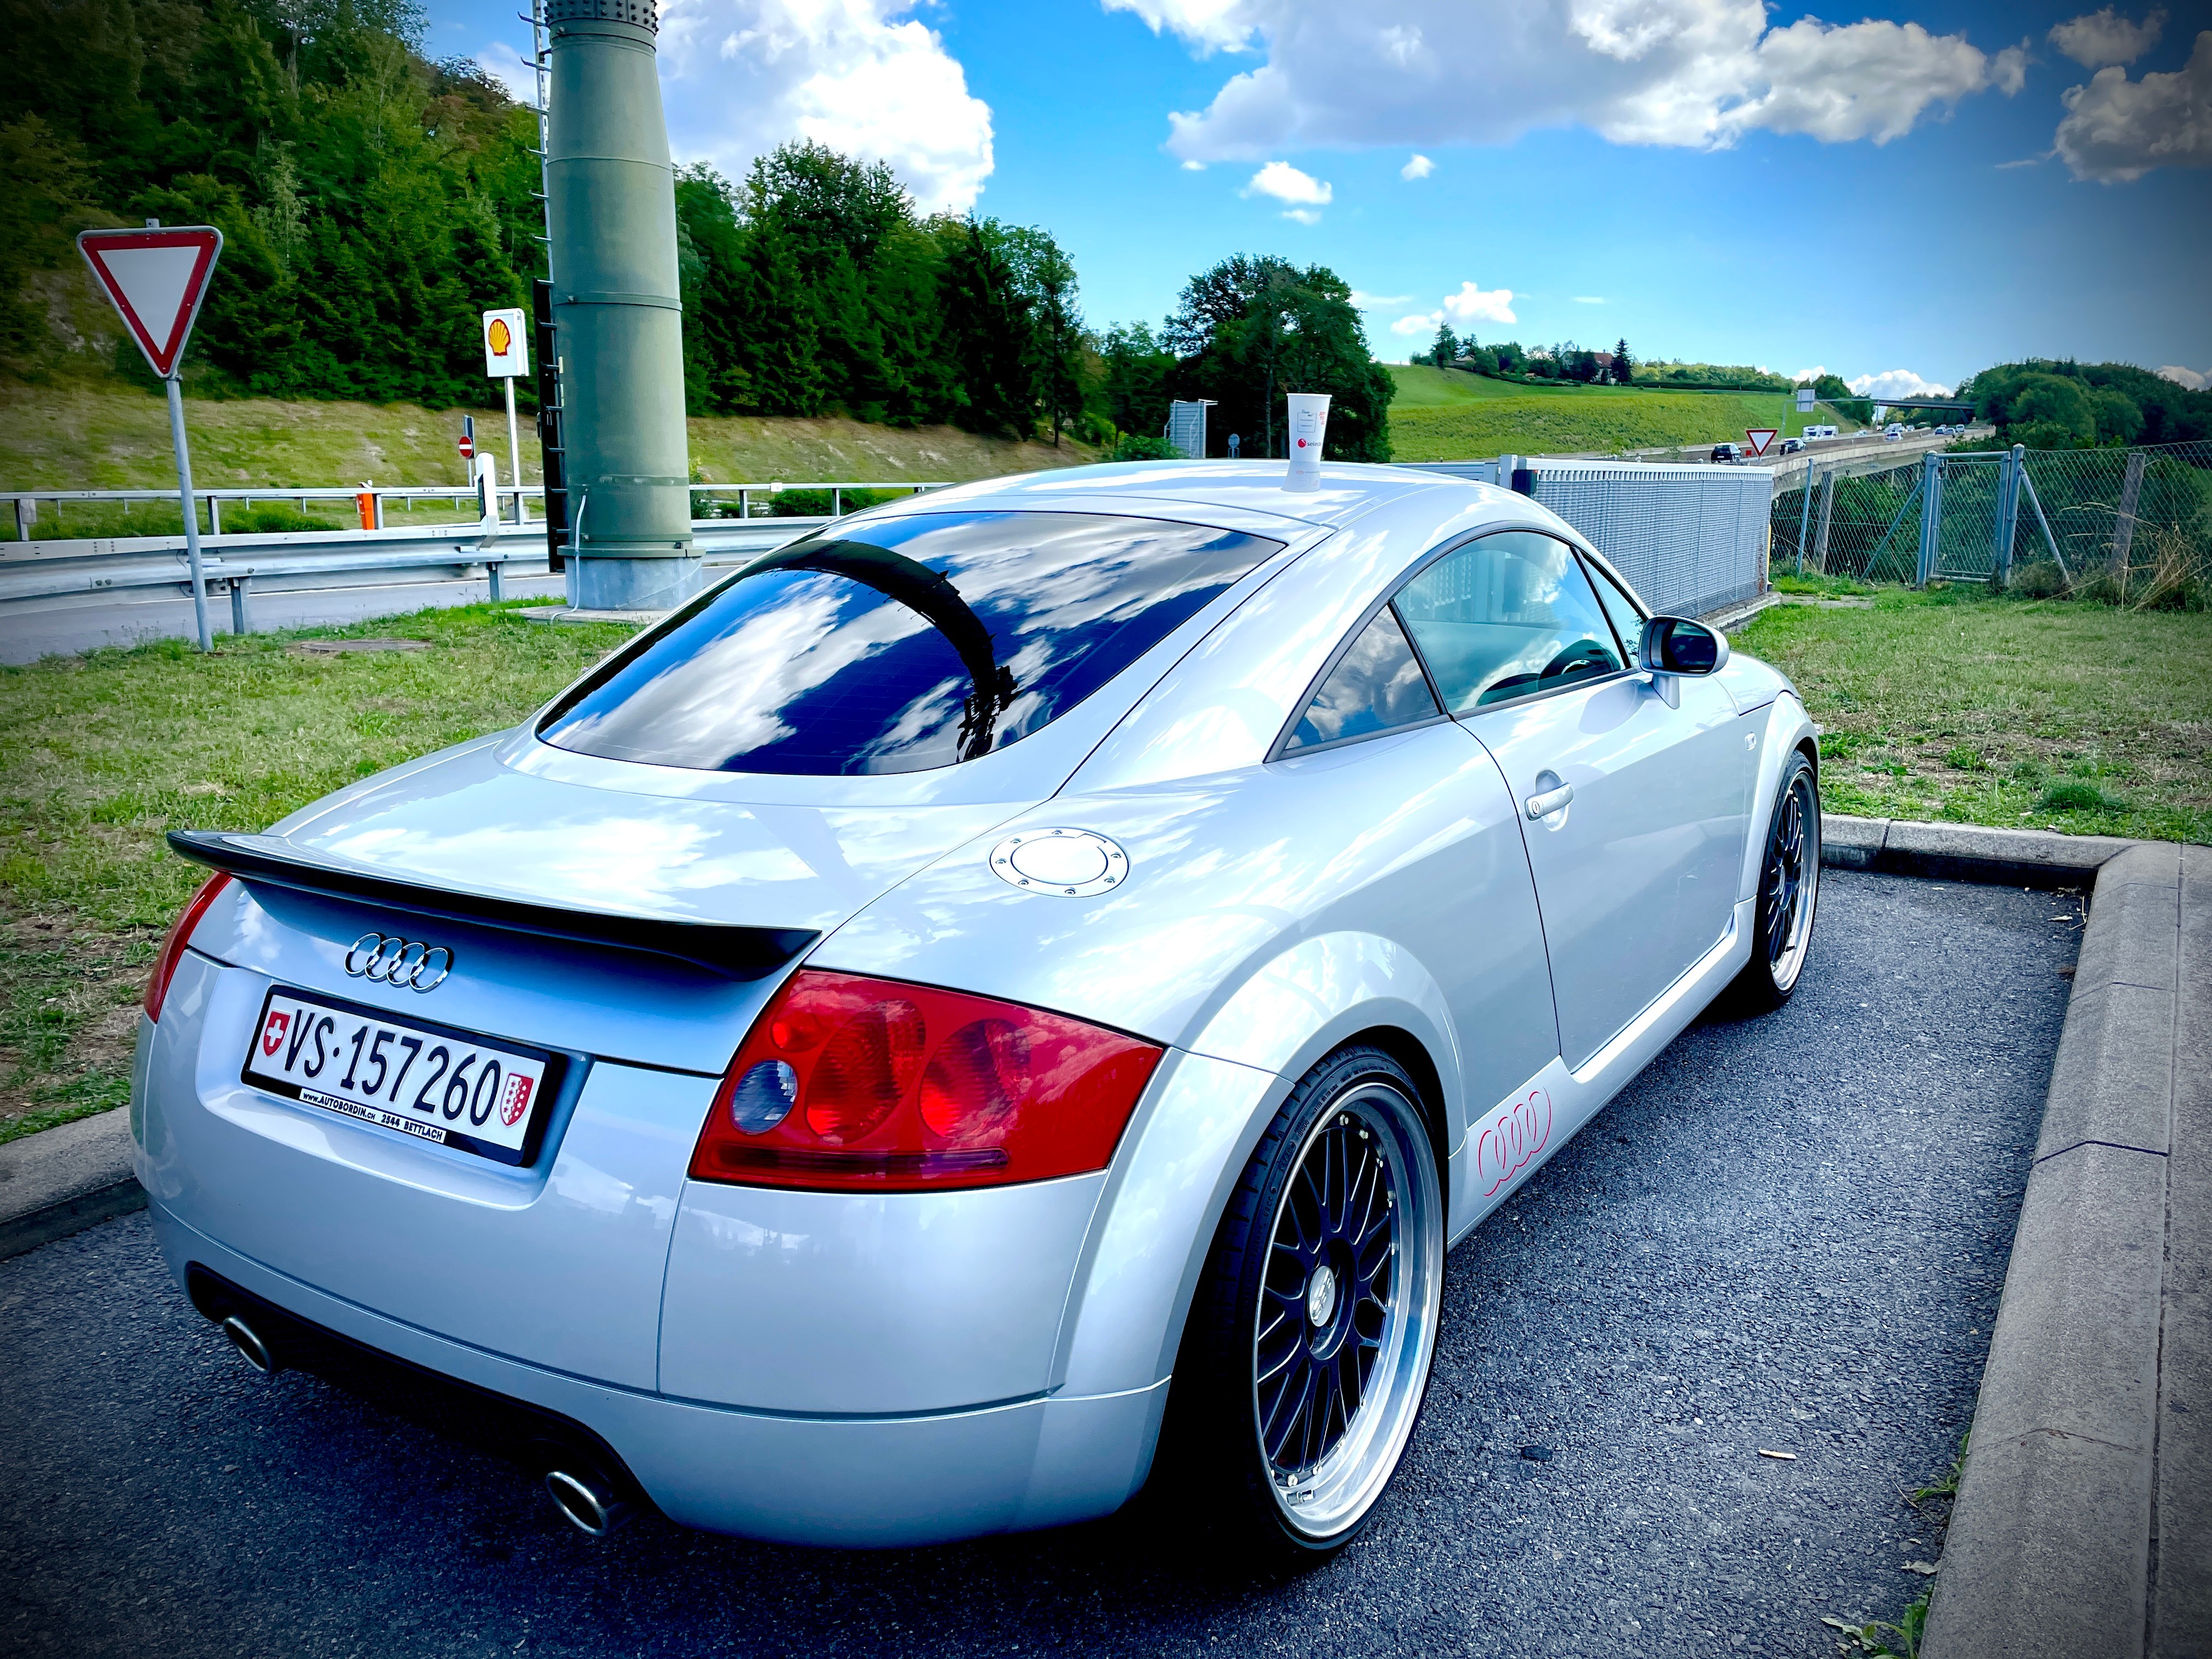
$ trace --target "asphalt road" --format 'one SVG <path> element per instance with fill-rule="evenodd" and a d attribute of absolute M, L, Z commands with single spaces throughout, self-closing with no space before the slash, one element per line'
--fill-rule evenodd
<path fill-rule="evenodd" d="M 0 664 L 26 664 L 51 654 L 72 654 L 102 647 L 131 646 L 161 638 L 194 639 L 197 627 L 191 599 L 165 592 L 119 599 L 109 595 L 72 596 L 69 599 L 18 603 L 0 610 Z M 490 597 L 486 580 L 410 580 L 252 594 L 250 619 L 256 632 L 308 626 L 339 625 L 428 609 L 482 603 Z M 565 591 L 562 575 L 509 575 L 502 584 L 505 598 L 558 597 Z M 207 598 L 210 629 L 218 638 L 231 632 L 228 592 L 218 590 Z"/>
<path fill-rule="evenodd" d="M 1376 1523 L 1337 1561 L 1297 1578 L 1255 1581 L 1123 1517 L 1063 1532 L 883 1555 L 803 1553 L 686 1532 L 648 1516 L 602 1544 L 582 1538 L 507 1466 L 422 1436 L 305 1376 L 253 1378 L 166 1279 L 141 1214 L 0 1263 L 0 1652 L 139 1656 L 1154 1653 L 1833 1656 L 1822 1614 L 1894 1617 L 1923 1583 L 1902 1565 L 1935 1559 L 1936 1540 L 1899 1496 L 1947 1468 L 1970 1417 L 2063 1012 L 2081 914 L 2073 897 L 1830 872 L 1808 981 L 1779 1016 L 1695 1027 L 1450 1258 L 1446 1331 L 1425 1421 Z"/>

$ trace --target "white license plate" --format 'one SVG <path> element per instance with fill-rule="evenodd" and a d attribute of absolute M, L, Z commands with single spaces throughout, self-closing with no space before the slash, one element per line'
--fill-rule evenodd
<path fill-rule="evenodd" d="M 251 1084 L 307 1104 L 511 1164 L 527 1163 L 544 1112 L 548 1073 L 554 1057 L 441 1028 L 431 1028 L 278 988 L 268 994 L 241 1074 Z"/>

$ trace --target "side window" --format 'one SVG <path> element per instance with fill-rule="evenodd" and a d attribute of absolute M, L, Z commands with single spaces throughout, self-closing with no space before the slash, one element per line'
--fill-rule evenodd
<path fill-rule="evenodd" d="M 1623 650 L 1632 659 L 1639 646 L 1644 618 L 1633 600 L 1597 565 L 1586 560 L 1583 563 L 1604 610 L 1613 623 Z"/>
<path fill-rule="evenodd" d="M 1333 668 L 1285 745 L 1286 754 L 1343 739 L 1389 731 L 1441 715 L 1439 708 L 1395 615 L 1387 605 L 1367 625 Z"/>
<path fill-rule="evenodd" d="M 1401 589 L 1395 605 L 1451 712 L 1456 714 L 1619 672 L 1623 667 L 1611 628 L 1572 550 L 1553 538 L 1531 532 L 1504 532 L 1472 541 L 1428 568 Z"/>

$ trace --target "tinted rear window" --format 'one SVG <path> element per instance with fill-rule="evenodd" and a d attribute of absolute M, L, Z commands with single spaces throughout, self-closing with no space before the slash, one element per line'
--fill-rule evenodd
<path fill-rule="evenodd" d="M 657 637 L 616 658 L 565 698 L 538 729 L 546 742 L 586 754 L 690 769 L 800 775 L 892 773 L 939 768 L 1003 747 L 1038 730 L 1092 692 L 1284 544 L 1277 541 L 1172 521 L 1066 513 L 920 514 L 809 538 L 769 556 L 690 605 Z"/>

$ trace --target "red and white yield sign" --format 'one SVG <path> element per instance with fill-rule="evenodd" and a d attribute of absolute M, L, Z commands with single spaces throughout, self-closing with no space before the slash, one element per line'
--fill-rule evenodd
<path fill-rule="evenodd" d="M 1778 434 L 1778 429 L 1771 428 L 1748 428 L 1746 434 L 1749 448 L 1753 457 L 1763 457 L 1770 446 Z"/>
<path fill-rule="evenodd" d="M 219 229 L 204 226 L 87 231 L 78 235 L 76 244 L 157 375 L 168 379 L 175 374 L 223 242 Z"/>

